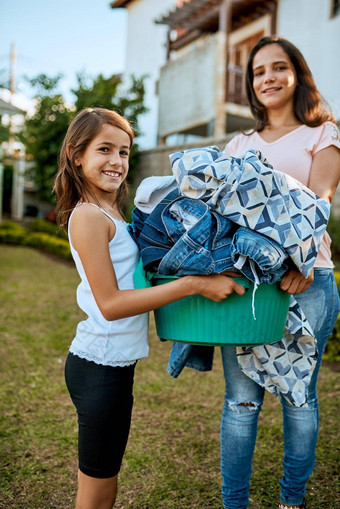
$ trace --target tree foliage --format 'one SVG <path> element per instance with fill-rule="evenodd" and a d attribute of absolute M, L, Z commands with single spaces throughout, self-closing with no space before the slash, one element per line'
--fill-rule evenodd
<path fill-rule="evenodd" d="M 137 78 L 133 75 L 131 77 L 131 82 L 127 90 L 123 90 L 120 76 L 116 74 L 106 79 L 101 73 L 97 78 L 93 80 L 83 75 L 77 75 L 78 89 L 72 91 L 76 97 L 75 106 L 77 111 L 87 107 L 102 107 L 114 110 L 129 119 L 133 126 L 138 136 L 138 120 L 139 116 L 147 111 L 143 103 L 145 94 L 144 81 L 145 77 Z"/>
<path fill-rule="evenodd" d="M 107 78 L 101 74 L 94 78 L 83 75 L 77 75 L 77 88 L 71 91 L 75 97 L 75 102 L 73 107 L 67 106 L 64 97 L 56 91 L 62 76 L 50 77 L 42 73 L 30 81 L 31 85 L 37 90 L 35 114 L 26 119 L 23 137 L 27 153 L 34 161 L 34 166 L 31 173 L 39 195 L 42 199 L 53 203 L 52 185 L 57 169 L 57 160 L 62 141 L 70 122 L 77 112 L 87 107 L 102 107 L 115 110 L 130 120 L 137 135 L 139 134 L 138 123 L 139 116 L 147 111 L 143 103 L 145 94 L 144 77 L 138 79 L 131 75 L 131 83 L 127 90 L 123 90 L 123 84 L 119 75 L 113 75 Z M 138 145 L 135 143 L 130 158 L 130 179 L 133 175 L 136 167 Z"/>
<path fill-rule="evenodd" d="M 41 199 L 49 202 L 53 202 L 52 189 L 52 182 L 57 170 L 57 158 L 61 143 L 73 114 L 70 108 L 66 106 L 65 101 L 62 95 L 55 92 L 61 78 L 60 75 L 54 78 L 41 74 L 30 81 L 32 86 L 37 89 L 35 113 L 31 116 L 26 118 L 22 140 L 26 147 L 27 154 L 35 162 L 30 171 L 30 175 L 35 184 L 38 194 Z"/>
<path fill-rule="evenodd" d="M 145 89 L 144 82 L 145 76 L 137 78 L 133 75 L 130 76 L 130 83 L 127 89 L 124 88 L 120 75 L 113 75 L 107 78 L 101 74 L 95 79 L 89 77 L 84 74 L 77 74 L 77 81 L 78 88 L 72 91 L 76 98 L 75 102 L 76 112 L 88 107 L 102 107 L 116 111 L 131 121 L 136 137 L 140 134 L 138 123 L 139 117 L 148 110 L 144 104 Z M 138 162 L 138 142 L 135 141 L 131 151 L 130 156 L 128 180 L 133 180 Z"/>
<path fill-rule="evenodd" d="M 3 125 L 1 119 L 1 115 L 0 118 L 0 144 L 5 141 L 9 141 L 8 140 L 10 136 L 9 128 L 7 126 Z"/>

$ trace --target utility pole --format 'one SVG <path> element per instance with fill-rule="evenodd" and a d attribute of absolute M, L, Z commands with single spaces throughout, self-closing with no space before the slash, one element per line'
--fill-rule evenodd
<path fill-rule="evenodd" d="M 12 96 L 15 91 L 15 73 L 16 55 L 15 44 L 13 43 L 11 44 L 10 59 L 10 87 L 9 87 L 11 94 L 10 99 L 11 104 L 12 102 Z"/>

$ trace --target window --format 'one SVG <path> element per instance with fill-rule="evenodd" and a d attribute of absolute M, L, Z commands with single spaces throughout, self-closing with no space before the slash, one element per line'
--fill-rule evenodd
<path fill-rule="evenodd" d="M 331 0 L 331 18 L 335 17 L 336 16 L 340 15 L 340 0 Z"/>
<path fill-rule="evenodd" d="M 245 78 L 244 80 L 246 66 L 250 52 L 255 43 L 265 35 L 265 31 L 261 30 L 239 41 L 235 44 L 229 46 L 228 59 L 227 86 L 227 101 L 237 104 L 244 105 L 248 105 L 245 89 Z"/>

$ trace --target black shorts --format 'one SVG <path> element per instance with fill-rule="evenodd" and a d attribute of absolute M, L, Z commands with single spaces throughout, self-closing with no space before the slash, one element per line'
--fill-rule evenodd
<path fill-rule="evenodd" d="M 133 402 L 133 385 L 135 365 L 120 367 L 102 366 L 69 353 L 65 367 L 65 376 L 67 387 L 78 414 L 78 443 L 79 465 L 80 471 L 89 476 L 97 478 L 109 478 L 118 474 L 127 443 L 130 427 Z"/>

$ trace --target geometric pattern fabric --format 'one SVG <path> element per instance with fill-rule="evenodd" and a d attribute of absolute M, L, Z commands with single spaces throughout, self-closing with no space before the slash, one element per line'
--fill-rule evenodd
<path fill-rule="evenodd" d="M 214 210 L 241 226 L 245 226 L 278 242 L 285 250 L 301 273 L 307 277 L 311 271 L 327 225 L 331 205 L 295 179 L 281 172 L 275 171 L 259 151 L 249 150 L 240 158 L 225 155 L 215 146 L 181 151 L 169 156 L 173 172 L 182 195 L 203 200 Z"/>
<path fill-rule="evenodd" d="M 240 158 L 225 155 L 215 146 L 180 151 L 170 155 L 172 170 L 182 195 L 205 201 L 211 209 L 223 215 L 240 226 L 244 226 L 273 239 L 284 248 L 299 271 L 307 278 L 312 269 L 328 222 L 331 205 L 295 179 L 281 172 L 275 171 L 259 151 L 249 150 Z M 281 394 L 292 404 L 299 407 L 306 406 L 306 398 L 309 384 L 318 357 L 316 342 L 309 324 L 301 308 L 292 295 L 285 331 L 282 340 L 274 343 L 251 347 L 237 347 L 237 355 L 239 366 L 246 375 L 275 395 Z"/>

